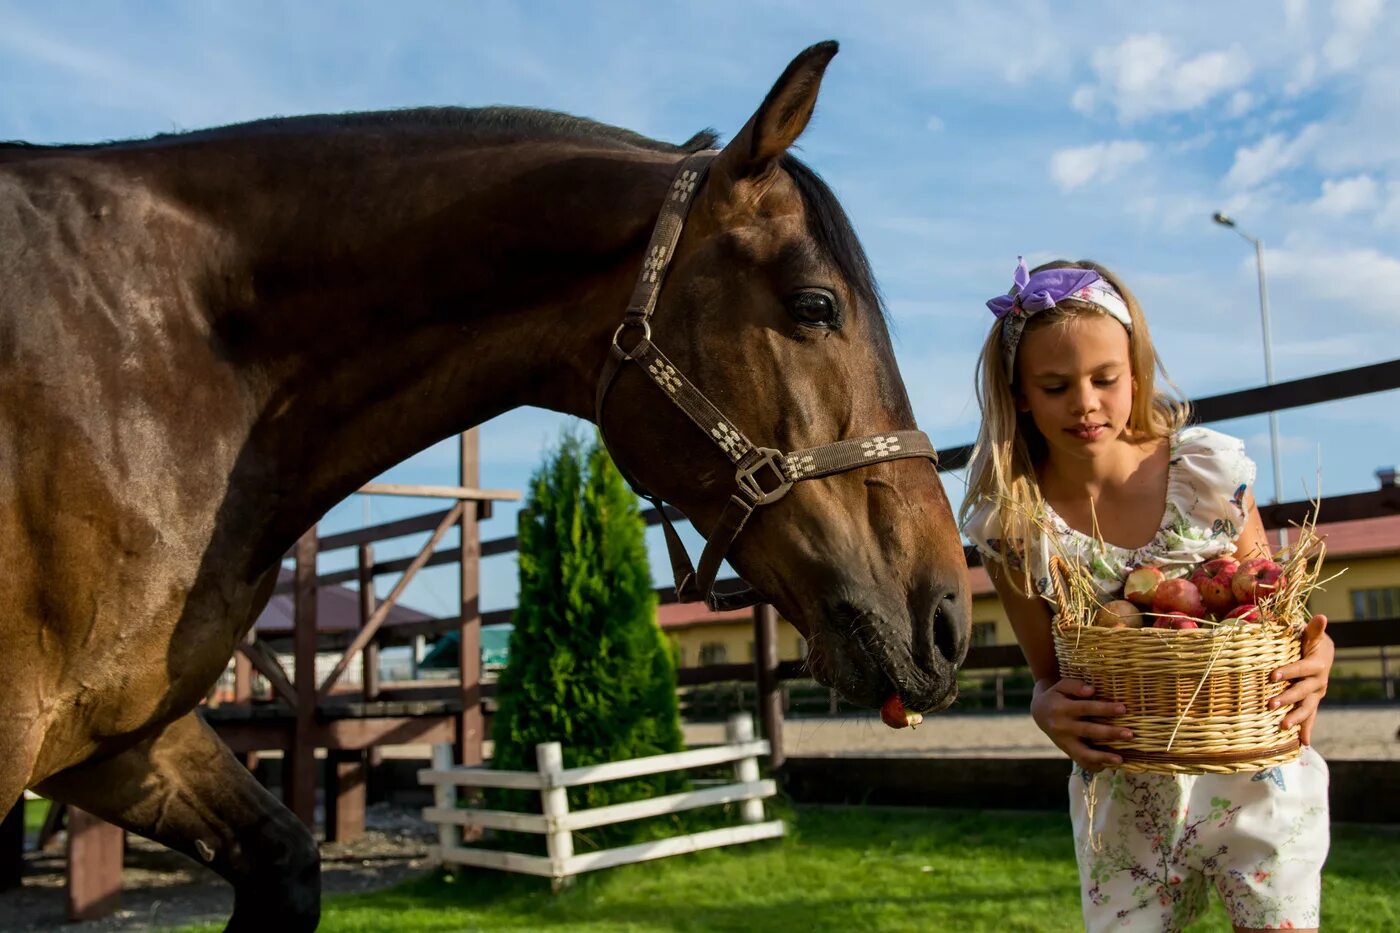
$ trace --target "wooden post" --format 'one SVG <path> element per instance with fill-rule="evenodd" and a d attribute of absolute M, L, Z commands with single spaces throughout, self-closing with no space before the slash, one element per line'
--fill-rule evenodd
<path fill-rule="evenodd" d="M 352 841 L 364 835 L 367 780 L 364 752 L 359 750 L 331 750 L 324 762 L 325 836 L 327 841 L 344 842 Z"/>
<path fill-rule="evenodd" d="M 0 891 L 20 886 L 23 869 L 25 799 L 23 793 L 0 823 Z"/>
<path fill-rule="evenodd" d="M 483 761 L 484 722 L 481 701 L 481 652 L 479 503 L 467 502 L 460 521 L 460 598 L 459 665 L 462 709 L 458 717 L 456 760 L 461 765 L 477 765 Z M 476 487 L 480 482 L 478 429 L 471 429 L 460 436 L 460 486 Z"/>
<path fill-rule="evenodd" d="M 731 716 L 726 724 L 726 738 L 729 745 L 754 741 L 754 721 L 749 713 L 739 713 Z M 760 779 L 759 766 L 756 757 L 747 757 L 734 763 L 735 780 L 744 783 L 755 782 Z M 759 799 L 752 799 L 742 802 L 742 818 L 745 823 L 758 823 L 764 820 L 763 802 Z"/>
<path fill-rule="evenodd" d="M 360 628 L 367 626 L 376 609 L 376 597 L 373 572 L 374 556 L 372 543 L 363 543 L 358 548 L 358 572 Z M 362 688 L 365 702 L 376 700 L 380 691 L 379 668 L 379 644 L 377 638 L 366 645 L 362 652 Z"/>
<path fill-rule="evenodd" d="M 253 665 L 248 656 L 241 651 L 234 651 L 234 703 L 249 705 L 253 702 L 252 685 Z M 251 773 L 256 770 L 258 756 L 256 752 L 248 752 L 237 756 Z M 257 637 L 256 628 L 249 630 L 246 639 L 249 643 Z"/>
<path fill-rule="evenodd" d="M 557 822 L 569 813 L 567 788 L 558 786 L 558 780 L 563 769 L 561 745 L 557 741 L 537 744 L 537 768 L 544 782 L 541 792 L 543 814 L 549 822 L 549 829 L 546 835 L 547 852 L 553 872 L 552 879 L 552 889 L 556 892 L 569 885 L 572 879 L 567 873 L 567 863 L 573 857 L 572 834 L 567 828 L 558 828 Z"/>
<path fill-rule="evenodd" d="M 294 682 L 297 698 L 295 721 L 290 747 L 284 751 L 284 800 L 292 811 L 311 829 L 315 829 L 316 793 L 315 747 L 311 744 L 316 715 L 317 689 L 315 665 L 317 642 L 317 595 L 316 572 L 318 541 L 317 529 L 314 525 L 298 541 L 295 547 L 296 562 L 294 600 Z"/>
<path fill-rule="evenodd" d="M 1379 648 L 1383 694 L 1387 701 L 1393 701 L 1395 697 L 1395 684 L 1389 666 L 1388 652 L 1386 645 Z"/>
<path fill-rule="evenodd" d="M 67 889 L 67 916 L 70 921 L 92 920 L 106 916 L 118 908 L 120 901 L 123 848 L 123 830 L 76 807 L 68 806 Z"/>
<path fill-rule="evenodd" d="M 769 604 L 759 604 L 754 611 L 755 640 L 756 699 L 764 736 L 771 744 L 770 768 L 775 771 L 781 768 L 784 762 L 782 730 L 783 719 L 779 680 L 777 676 L 778 662 L 777 625 L 777 611 Z"/>
<path fill-rule="evenodd" d="M 438 853 L 444 862 L 448 861 L 447 854 L 448 850 L 460 846 L 462 841 L 460 827 L 454 824 L 440 823 L 438 827 L 438 844 L 442 851 Z M 456 810 L 458 803 L 458 786 L 454 784 L 439 783 L 433 785 L 434 807 L 444 810 Z M 454 755 L 452 743 L 435 743 L 432 750 L 432 770 L 437 771 L 450 771 L 454 766 Z"/>

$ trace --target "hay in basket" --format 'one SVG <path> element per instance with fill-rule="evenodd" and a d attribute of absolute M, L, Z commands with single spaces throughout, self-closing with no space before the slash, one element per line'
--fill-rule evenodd
<path fill-rule="evenodd" d="M 1283 570 L 1283 583 L 1257 600 L 1258 620 L 1214 619 L 1205 613 L 1191 619 L 1198 627 L 1181 629 L 1152 627 L 1161 613 L 1145 612 L 1145 627 L 1106 627 L 1096 624 L 1103 600 L 1081 562 L 1051 557 L 1051 589 L 1057 609 L 1053 624 L 1054 645 L 1062 676 L 1079 678 L 1095 688 L 1096 699 L 1125 704 L 1128 713 L 1111 721 L 1132 730 L 1134 738 L 1098 743 L 1123 758 L 1122 770 L 1189 774 L 1255 771 L 1290 761 L 1301 752 L 1297 725 L 1282 731 L 1281 722 L 1292 706 L 1269 709 L 1269 701 L 1284 691 L 1287 683 L 1270 681 L 1270 672 L 1301 657 L 1301 636 L 1309 618 L 1307 596 L 1318 587 L 1325 547 L 1314 531 L 1315 518 L 1296 527 L 1290 547 L 1275 559 Z"/>

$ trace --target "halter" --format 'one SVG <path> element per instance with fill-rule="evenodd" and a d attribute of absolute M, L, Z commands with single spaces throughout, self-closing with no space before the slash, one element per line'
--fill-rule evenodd
<path fill-rule="evenodd" d="M 676 406 L 736 465 L 735 488 L 705 545 L 697 572 L 660 500 L 623 472 L 636 493 L 653 504 L 661 515 L 679 601 L 686 602 L 702 599 L 714 611 L 742 608 L 765 600 L 751 587 L 735 593 L 717 594 L 712 590 L 719 567 L 755 509 L 781 500 L 796 482 L 837 474 L 881 462 L 907 458 L 925 458 L 937 463 L 938 457 L 928 437 L 919 430 L 906 430 L 839 440 L 825 445 L 785 453 L 775 448 L 756 446 L 699 391 L 652 343 L 651 316 L 693 199 L 718 151 L 708 150 L 689 155 L 682 163 L 662 207 L 634 291 L 623 320 L 613 335 L 610 351 L 600 377 L 595 398 L 595 420 L 601 432 L 606 396 L 623 364 L 634 361 Z M 629 330 L 636 339 L 626 348 L 621 342 Z"/>

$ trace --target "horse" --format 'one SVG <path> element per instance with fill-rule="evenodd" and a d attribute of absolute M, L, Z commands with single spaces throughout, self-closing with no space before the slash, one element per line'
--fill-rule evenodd
<path fill-rule="evenodd" d="M 410 454 L 518 406 L 534 405 L 596 420 L 616 463 L 647 493 L 674 504 L 705 535 L 722 530 L 738 484 L 769 498 L 721 555 L 809 639 L 811 674 L 865 708 L 896 695 L 912 711 L 946 707 L 967 648 L 969 595 L 962 545 L 931 454 L 920 445 L 870 264 L 830 187 L 788 151 L 808 123 L 836 43 L 820 43 L 794 58 L 740 132 L 715 153 L 712 131 L 675 146 L 578 117 L 520 108 L 445 108 L 282 118 L 96 145 L 0 145 L 0 495 L 0 749 L 0 801 L 32 788 L 207 863 L 235 888 L 229 930 L 313 930 L 319 919 L 319 857 L 313 836 L 228 750 L 195 711 L 271 594 L 283 554 L 329 507 Z M 790 482 L 809 460 L 732 457 L 729 436 L 753 437 L 788 452 L 841 442 L 848 465 L 813 482 Z M 666 350 L 665 365 L 728 421 L 722 443 L 666 395 L 676 389 L 664 367 L 631 365 L 641 344 Z M 690 200 L 660 277 L 652 230 L 679 189 Z M 622 316 L 638 281 L 652 278 L 645 315 Z M 704 171 L 680 168 L 707 151 Z"/>

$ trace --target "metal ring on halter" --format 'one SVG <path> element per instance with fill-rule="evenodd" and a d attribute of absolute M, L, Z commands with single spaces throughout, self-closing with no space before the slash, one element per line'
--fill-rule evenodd
<path fill-rule="evenodd" d="M 623 321 L 616 330 L 612 339 L 612 345 L 618 352 L 627 357 L 632 358 L 637 346 L 643 343 L 649 343 L 651 338 L 651 329 L 648 319 L 636 319 L 628 318 Z M 640 327 L 642 331 L 641 341 L 630 350 L 623 348 L 618 341 L 623 332 L 630 327 Z"/>
<path fill-rule="evenodd" d="M 746 466 L 741 464 L 736 473 L 736 481 L 740 490 L 749 498 L 755 506 L 771 504 L 784 496 L 791 489 L 793 482 L 785 473 L 782 466 L 783 453 L 773 448 L 755 447 L 749 453 L 758 455 L 759 459 Z M 758 481 L 756 474 L 765 467 L 771 469 L 778 480 L 778 485 L 771 490 L 764 490 Z"/>

